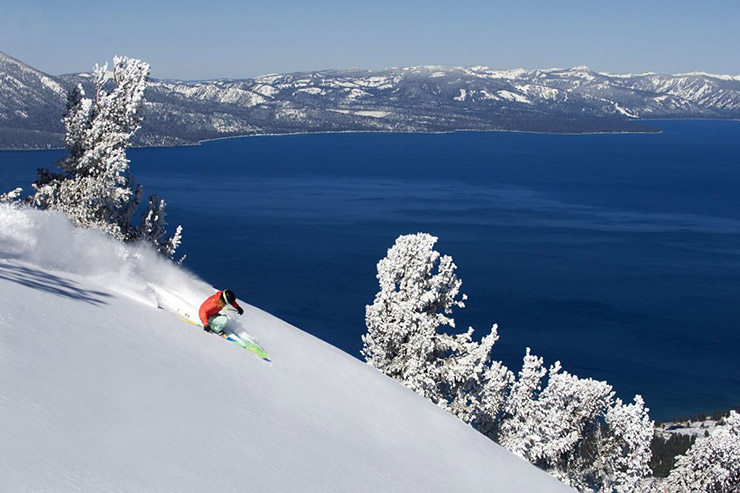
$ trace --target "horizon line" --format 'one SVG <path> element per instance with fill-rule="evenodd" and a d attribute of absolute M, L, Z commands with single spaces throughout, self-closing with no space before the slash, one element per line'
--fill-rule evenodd
<path fill-rule="evenodd" d="M 578 65 L 570 67 L 557 67 L 526 69 L 521 67 L 502 69 L 493 68 L 487 65 L 453 65 L 423 64 L 421 65 L 393 65 L 378 69 L 372 69 L 355 66 L 340 68 L 330 68 L 266 73 L 255 76 L 231 77 L 193 78 L 194 79 L 171 77 L 150 77 L 150 80 L 186 82 L 202 82 L 255 80 L 266 77 L 296 74 L 308 74 L 328 72 L 349 72 L 354 71 L 372 73 L 378 73 L 396 70 L 458 70 L 487 71 L 498 74 L 509 73 L 519 73 L 573 71 L 587 72 L 599 75 L 614 77 L 635 77 L 655 75 L 662 76 L 703 76 L 725 80 L 740 81 L 740 74 L 720 73 L 713 73 L 700 70 L 696 71 L 673 73 L 648 71 L 644 72 L 629 72 L 621 73 L 604 70 L 600 71 L 591 69 L 586 65 Z M 0 50 L 2 55 L 51 77 L 59 77 L 67 75 L 78 75 L 91 73 L 91 71 L 77 72 L 66 72 L 59 74 L 51 74 L 36 68 L 31 65 Z"/>

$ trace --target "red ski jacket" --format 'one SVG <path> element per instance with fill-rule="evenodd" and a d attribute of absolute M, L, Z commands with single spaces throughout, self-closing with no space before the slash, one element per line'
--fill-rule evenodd
<path fill-rule="evenodd" d="M 227 305 L 223 300 L 223 291 L 217 291 L 216 293 L 205 300 L 202 304 L 199 310 L 199 317 L 204 326 L 208 324 L 208 319 L 217 314 Z M 240 308 L 237 302 L 235 301 L 231 305 L 238 309 Z"/>

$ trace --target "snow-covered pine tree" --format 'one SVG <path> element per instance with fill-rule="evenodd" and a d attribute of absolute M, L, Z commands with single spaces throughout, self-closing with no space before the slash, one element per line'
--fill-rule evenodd
<path fill-rule="evenodd" d="M 171 237 L 166 237 L 166 213 L 164 200 L 159 200 L 155 194 L 149 197 L 149 205 L 147 211 L 143 214 L 138 236 L 142 240 L 151 244 L 165 257 L 172 258 L 177 248 L 181 242 L 181 237 L 182 227 L 178 225 L 175 235 Z"/>
<path fill-rule="evenodd" d="M 427 398 L 437 397 L 436 384 L 430 377 L 429 367 L 434 364 L 441 341 L 436 341 L 438 328 L 443 325 L 454 327 L 454 320 L 448 316 L 454 307 L 463 307 L 465 296 L 459 297 L 460 281 L 454 273 L 455 266 L 450 257 L 443 257 L 433 248 L 438 238 L 426 234 L 400 236 L 377 265 L 377 277 L 380 287 L 373 304 L 366 307 L 366 323 L 368 331 L 362 338 L 363 344 L 362 354 L 368 363 Z"/>
<path fill-rule="evenodd" d="M 366 306 L 366 322 L 368 331 L 363 337 L 362 353 L 368 363 L 435 403 L 462 414 L 464 419 L 472 419 L 467 393 L 481 381 L 489 358 L 490 349 L 497 337 L 494 332 L 480 343 L 472 341 L 472 328 L 463 334 L 453 335 L 438 331 L 444 327 L 456 328 L 454 320 L 450 315 L 454 307 L 464 308 L 465 295 L 460 294 L 461 281 L 455 274 L 456 267 L 451 257 L 442 255 L 434 249 L 437 238 L 425 233 L 400 236 L 377 266 L 380 289 L 372 305 Z"/>
<path fill-rule="evenodd" d="M 558 361 L 550 369 L 546 386 L 541 391 L 542 379 L 546 374 L 542 358 L 532 355 L 528 347 L 523 366 L 506 402 L 498 427 L 498 442 L 509 450 L 546 470 L 566 483 L 582 491 L 633 491 L 649 473 L 650 445 L 653 433 L 653 426 L 641 396 L 636 396 L 634 404 L 625 405 L 618 398 L 615 402 L 612 387 L 606 382 L 580 378 L 562 370 Z"/>
<path fill-rule="evenodd" d="M 464 335 L 464 349 L 461 356 L 452 359 L 449 365 L 440 367 L 443 372 L 437 379 L 443 387 L 443 394 L 447 396 L 447 407 L 449 411 L 484 434 L 489 434 L 503 405 L 504 399 L 513 381 L 513 375 L 501 362 L 491 361 L 491 349 L 499 337 L 495 323 L 489 335 L 485 336 L 479 344 L 471 340 L 472 328 Z"/>
<path fill-rule="evenodd" d="M 649 466 L 652 454 L 650 446 L 654 435 L 654 423 L 650 418 L 641 395 L 636 395 L 633 403 L 625 404 L 619 398 L 609 407 L 604 416 L 604 425 L 597 430 L 592 441 L 594 449 L 581 458 L 580 471 L 573 471 L 570 476 L 575 479 L 580 476 L 580 481 L 573 481 L 580 485 L 582 490 L 587 487 L 599 491 L 614 491 L 627 493 L 647 489 L 640 483 L 652 473 Z"/>
<path fill-rule="evenodd" d="M 10 203 L 19 200 L 21 194 L 23 189 L 21 188 L 16 188 L 16 189 L 0 195 L 0 203 Z"/>
<path fill-rule="evenodd" d="M 126 156 L 126 150 L 141 121 L 140 110 L 150 69 L 149 65 L 139 60 L 126 57 L 114 57 L 113 88 L 108 90 L 108 79 L 107 64 L 102 67 L 96 65 L 92 75 L 95 94 L 93 99 L 86 98 L 83 87 L 79 86 L 70 92 L 64 121 L 66 129 L 65 142 L 69 155 L 57 163 L 63 174 L 52 174 L 45 170 L 41 172 L 34 186 L 36 191 L 32 201 L 40 207 L 61 210 L 77 225 L 83 227 L 96 227 L 119 239 L 126 240 L 131 238 L 130 214 L 135 210 L 142 192 L 139 187 L 134 188 L 129 172 L 129 162 Z"/>
<path fill-rule="evenodd" d="M 527 430 L 531 427 L 530 423 L 536 418 L 535 400 L 541 389 L 541 381 L 547 372 L 543 366 L 544 362 L 543 358 L 531 354 L 531 349 L 526 347 L 526 352 L 521 369 L 504 406 L 504 411 L 499 425 L 498 442 L 507 449 L 523 458 L 527 457 L 527 452 L 531 447 L 531 437 L 527 435 Z"/>
<path fill-rule="evenodd" d="M 171 258 L 181 239 L 181 226 L 172 238 L 164 238 L 164 203 L 151 198 L 149 211 L 143 215 L 151 221 L 138 227 L 130 222 L 138 207 L 143 191 L 141 185 L 136 185 L 130 173 L 126 150 L 130 146 L 132 137 L 139 128 L 142 118 L 140 112 L 150 70 L 149 65 L 139 60 L 116 56 L 112 74 L 107 71 L 107 64 L 101 67 L 96 65 L 92 74 L 94 96 L 88 99 L 82 86 L 78 85 L 68 95 L 67 110 L 63 119 L 66 128 L 65 141 L 68 155 L 56 163 L 62 173 L 54 173 L 46 169 L 41 169 L 33 186 L 35 192 L 29 201 L 38 208 L 61 210 L 79 227 L 92 227 L 100 229 L 118 239 L 128 241 L 143 239 L 152 243 L 164 255 Z"/>
<path fill-rule="evenodd" d="M 529 423 L 529 435 L 538 437 L 531 444 L 526 453 L 527 459 L 562 478 L 567 478 L 572 463 L 576 460 L 579 446 L 599 425 L 598 420 L 604 413 L 613 396 L 612 387 L 605 382 L 591 379 L 583 379 L 567 372 L 562 372 L 560 363 L 556 362 L 549 370 L 548 383 L 535 402 L 534 420 Z"/>
<path fill-rule="evenodd" d="M 701 492 L 714 493 L 730 493 L 740 491 L 740 414 L 732 410 L 729 417 L 706 437 L 699 437 L 685 455 L 678 457 L 674 469 L 670 472 L 662 491 L 676 493 L 697 493 Z"/>
<path fill-rule="evenodd" d="M 507 399 L 515 381 L 515 375 L 504 365 L 498 361 L 493 361 L 485 370 L 481 389 L 477 393 L 478 408 L 473 409 L 473 417 L 471 424 L 479 431 L 490 438 L 495 439 L 497 435 L 497 427 Z"/>
<path fill-rule="evenodd" d="M 649 473 L 650 449 L 653 427 L 640 396 L 636 396 L 634 404 L 625 405 L 619 400 L 614 401 L 612 387 L 605 382 L 581 378 L 563 371 L 558 361 L 550 369 L 546 387 L 542 388 L 542 380 L 548 372 L 541 357 L 534 356 L 528 347 L 517 379 L 502 363 L 490 359 L 491 348 L 498 339 L 497 325 L 479 344 L 472 340 L 473 328 L 463 334 L 451 335 L 438 331 L 445 326 L 455 328 L 454 320 L 450 315 L 454 307 L 464 308 L 465 296 L 459 293 L 461 282 L 455 274 L 456 267 L 449 256 L 442 256 L 433 248 L 438 238 L 420 233 L 399 237 L 384 259 L 378 263 L 379 290 L 372 305 L 366 307 L 367 332 L 363 337 L 362 353 L 368 363 L 446 409 L 513 452 L 582 491 L 609 491 L 626 492 L 649 486 L 643 479 Z"/>

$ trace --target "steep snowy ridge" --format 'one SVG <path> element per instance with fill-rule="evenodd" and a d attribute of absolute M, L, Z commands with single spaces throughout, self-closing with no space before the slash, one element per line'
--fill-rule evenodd
<path fill-rule="evenodd" d="M 482 66 L 464 67 L 417 66 L 371 71 L 356 69 L 265 75 L 253 79 L 198 81 L 152 80 L 146 93 L 145 122 L 137 137 L 139 145 L 165 145 L 192 144 L 205 139 L 242 135 L 353 131 L 412 132 L 434 132 L 464 130 L 506 130 L 552 132 L 643 132 L 656 130 L 635 122 L 640 119 L 673 118 L 740 119 L 740 76 L 697 73 L 668 75 L 650 73 L 621 75 L 593 71 L 583 66 L 567 69 L 523 70 L 498 70 Z M 62 144 L 60 117 L 64 110 L 66 90 L 79 83 L 90 86 L 88 74 L 70 74 L 52 78 L 0 53 L 0 148 L 26 148 Z"/>
<path fill-rule="evenodd" d="M 67 91 L 56 79 L 30 67 L 15 59 L 0 52 L 0 149 L 7 142 L 18 142 L 15 148 L 34 148 L 45 147 L 60 140 L 57 136 L 61 135 L 63 128 L 60 118 L 63 110 Z"/>
<path fill-rule="evenodd" d="M 0 429 L 0 474 L 5 491 L 446 491 L 548 492 L 571 491 L 548 475 L 502 449 L 461 422 L 365 364 L 258 309 L 245 304 L 245 315 L 234 321 L 261 341 L 272 357 L 271 366 L 239 348 L 177 319 L 176 313 L 193 315 L 200 301 L 214 289 L 185 270 L 168 263 L 145 248 L 121 245 L 94 231 L 74 230 L 63 215 L 0 205 Z"/>

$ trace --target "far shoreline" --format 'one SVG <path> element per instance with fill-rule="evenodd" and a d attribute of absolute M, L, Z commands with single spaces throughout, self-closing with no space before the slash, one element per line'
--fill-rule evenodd
<path fill-rule="evenodd" d="M 617 132 L 611 132 L 607 131 L 601 132 L 545 132 L 514 130 L 498 130 L 459 129 L 457 130 L 431 132 L 402 132 L 380 131 L 330 131 L 306 132 L 255 134 L 219 137 L 199 141 L 195 144 L 176 146 L 160 146 L 163 147 L 187 147 L 220 140 L 256 137 L 273 137 L 296 136 L 323 135 L 340 135 L 345 134 L 366 135 L 447 135 L 459 133 L 510 133 L 540 135 L 584 136 L 593 135 L 653 135 L 663 133 L 661 129 L 651 132 L 631 132 L 627 131 Z"/>
<path fill-rule="evenodd" d="M 222 140 L 261 137 L 275 137 L 346 134 L 365 135 L 375 134 L 382 135 L 445 135 L 459 133 L 506 133 L 539 135 L 572 136 L 614 135 L 618 136 L 627 135 L 658 135 L 664 133 L 663 129 L 655 128 L 655 131 L 604 131 L 582 132 L 553 132 L 522 130 L 492 129 L 488 130 L 474 129 L 458 129 L 446 131 L 410 132 L 405 132 L 358 130 L 316 131 L 277 133 L 259 133 L 235 135 L 209 138 L 190 143 L 167 145 L 155 145 L 133 146 L 129 149 L 186 148 Z M 740 122 L 740 119 L 685 118 L 657 118 L 655 119 L 647 119 L 631 120 L 636 123 L 667 122 L 699 122 L 703 121 L 716 122 Z M 45 148 L 22 149 L 2 148 L 0 152 L 28 152 L 64 150 L 64 147 L 49 147 Z"/>

